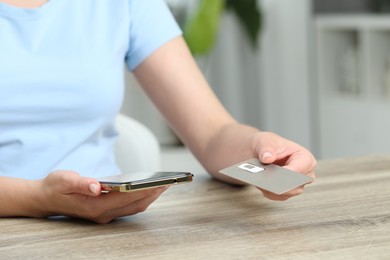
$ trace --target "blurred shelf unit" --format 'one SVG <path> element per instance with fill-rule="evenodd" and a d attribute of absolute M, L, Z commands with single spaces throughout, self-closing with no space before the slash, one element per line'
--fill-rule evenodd
<path fill-rule="evenodd" d="M 319 110 L 320 134 L 320 157 L 329 158 L 343 156 L 354 156 L 378 153 L 390 153 L 390 26 L 390 15 L 316 15 L 315 19 L 317 75 Z"/>

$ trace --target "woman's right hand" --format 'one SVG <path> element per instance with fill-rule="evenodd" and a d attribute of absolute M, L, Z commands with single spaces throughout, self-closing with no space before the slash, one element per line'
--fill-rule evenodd
<path fill-rule="evenodd" d="M 42 208 L 43 216 L 63 215 L 85 219 L 98 223 L 107 223 L 116 218 L 135 214 L 145 211 L 151 203 L 155 201 L 167 188 L 162 187 L 127 193 L 114 192 L 106 193 L 101 193 L 101 187 L 98 181 L 92 178 L 82 177 L 78 173 L 70 171 L 54 171 L 39 183 L 41 191 L 40 199 Z"/>

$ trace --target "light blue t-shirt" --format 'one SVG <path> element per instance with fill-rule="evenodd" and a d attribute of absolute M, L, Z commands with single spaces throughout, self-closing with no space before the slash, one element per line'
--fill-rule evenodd
<path fill-rule="evenodd" d="M 96 177 L 119 173 L 114 156 L 114 145 L 117 135 L 113 120 L 121 107 L 124 91 L 124 68 L 126 63 L 130 70 L 134 69 L 158 48 L 181 33 L 179 28 L 163 0 L 52 0 L 39 8 L 26 10 L 0 3 L 0 175 L 32 179 L 43 178 L 53 170 L 62 169 L 77 171 L 82 175 Z"/>

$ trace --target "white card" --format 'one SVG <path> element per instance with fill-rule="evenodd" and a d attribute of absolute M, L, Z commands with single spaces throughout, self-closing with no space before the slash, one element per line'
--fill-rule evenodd
<path fill-rule="evenodd" d="M 220 173 L 233 178 L 260 188 L 279 195 L 287 192 L 295 188 L 313 181 L 314 179 L 310 177 L 303 174 L 292 171 L 276 165 L 270 164 L 263 164 L 257 159 L 250 159 L 245 161 L 228 167 L 224 169 L 220 170 Z"/>

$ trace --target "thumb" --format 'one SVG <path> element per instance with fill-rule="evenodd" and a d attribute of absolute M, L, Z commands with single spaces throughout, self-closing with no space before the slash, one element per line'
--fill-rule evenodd
<path fill-rule="evenodd" d="M 66 176 L 64 179 L 64 183 L 69 193 L 77 193 L 86 195 L 91 196 L 96 196 L 100 195 L 101 191 L 101 187 L 100 183 L 96 180 L 92 178 L 89 178 L 83 177 L 76 173 L 72 174 L 66 174 Z"/>
<path fill-rule="evenodd" d="M 95 196 L 96 196 L 100 195 L 101 191 L 101 187 L 100 183 L 97 183 L 94 179 L 92 182 L 88 182 L 88 193 L 86 193 L 86 195 Z"/>
<path fill-rule="evenodd" d="M 273 153 L 269 151 L 265 151 L 264 153 L 260 154 L 260 161 L 266 164 L 269 164 L 274 162 L 275 161 L 275 157 Z"/>
<path fill-rule="evenodd" d="M 281 155 L 285 150 L 283 143 L 283 139 L 276 135 L 268 132 L 262 132 L 262 135 L 259 135 L 260 137 L 256 143 L 256 148 L 255 148 L 258 158 L 262 163 L 269 164 L 273 163 L 278 160 L 279 160 Z"/>

